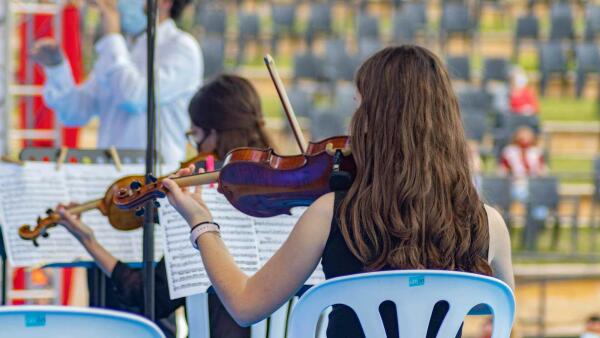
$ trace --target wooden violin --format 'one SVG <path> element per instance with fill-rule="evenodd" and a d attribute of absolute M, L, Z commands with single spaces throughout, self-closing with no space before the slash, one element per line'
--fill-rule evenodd
<path fill-rule="evenodd" d="M 119 179 L 110 185 L 106 191 L 103 198 L 91 201 L 75 206 L 66 208 L 68 211 L 77 215 L 93 210 L 99 210 L 103 215 L 107 217 L 111 226 L 116 229 L 125 231 L 139 229 L 143 224 L 143 218 L 134 211 L 121 209 L 114 205 L 113 198 L 117 192 L 126 187 L 134 186 L 139 182 L 144 182 L 145 176 L 134 175 L 124 177 Z M 36 226 L 33 228 L 29 225 L 23 225 L 18 229 L 18 233 L 21 238 L 25 240 L 31 240 L 35 246 L 38 246 L 37 240 L 40 236 L 44 237 L 48 237 L 48 230 L 57 225 L 61 218 L 59 214 L 53 209 L 48 209 L 46 218 L 38 217 Z M 189 166 L 190 164 L 202 161 L 206 158 L 207 154 L 201 154 L 185 162 L 181 163 L 182 168 Z"/>
<path fill-rule="evenodd" d="M 319 142 L 311 142 L 306 145 L 298 124 L 272 59 L 268 55 L 265 60 L 289 121 L 302 154 L 294 156 L 280 156 L 271 149 L 240 148 L 230 151 L 226 157 L 222 168 L 218 171 L 192 175 L 173 179 L 181 188 L 218 182 L 218 191 L 224 195 L 233 206 L 245 214 L 256 217 L 270 217 L 283 214 L 290 214 L 293 207 L 308 206 L 318 198 L 332 190 L 330 185 L 332 172 L 347 173 L 346 180 L 350 182 L 355 172 L 355 165 L 350 150 L 350 140 L 348 136 L 332 137 Z M 145 186 L 139 182 L 119 191 L 114 197 L 114 204 L 120 208 L 141 210 L 144 204 L 153 199 L 165 197 L 167 192 L 160 179 Z"/>

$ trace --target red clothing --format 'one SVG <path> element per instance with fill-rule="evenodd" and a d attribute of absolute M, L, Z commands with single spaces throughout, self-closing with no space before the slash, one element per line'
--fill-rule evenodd
<path fill-rule="evenodd" d="M 525 148 L 512 144 L 504 148 L 501 155 L 500 165 L 512 176 L 517 178 L 521 178 L 529 176 L 536 176 L 542 174 L 545 166 L 543 152 L 539 147 L 533 146 Z"/>
<path fill-rule="evenodd" d="M 511 111 L 516 114 L 523 115 L 535 115 L 539 113 L 539 104 L 536 93 L 531 88 L 527 87 L 512 90 L 510 97 L 510 103 Z"/>

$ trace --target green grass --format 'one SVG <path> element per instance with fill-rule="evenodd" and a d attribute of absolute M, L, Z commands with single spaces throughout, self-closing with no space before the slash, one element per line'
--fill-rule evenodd
<path fill-rule="evenodd" d="M 599 115 L 597 112 L 597 104 L 595 100 L 589 99 L 579 99 L 568 96 L 563 97 L 551 97 L 541 98 L 540 101 L 541 117 L 542 121 L 599 121 Z"/>
<path fill-rule="evenodd" d="M 520 263 L 539 263 L 544 261 L 543 254 L 558 254 L 562 255 L 575 254 L 581 255 L 592 254 L 596 255 L 600 254 L 600 236 L 596 237 L 597 248 L 593 251 L 591 246 L 590 229 L 586 227 L 579 228 L 577 246 L 574 248 L 571 239 L 572 233 L 570 228 L 561 228 L 559 232 L 559 239 L 557 249 L 551 249 L 552 230 L 549 228 L 543 229 L 538 238 L 538 248 L 535 250 L 539 257 L 526 257 L 520 254 L 524 253 L 521 245 L 523 230 L 525 229 L 521 228 L 512 229 L 511 236 L 511 242 L 514 258 Z"/>

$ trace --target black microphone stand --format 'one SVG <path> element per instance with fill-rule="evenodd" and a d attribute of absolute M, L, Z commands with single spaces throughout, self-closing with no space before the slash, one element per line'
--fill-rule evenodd
<path fill-rule="evenodd" d="M 156 109 L 154 80 L 155 76 L 154 70 L 157 11 L 156 0 L 146 0 L 147 20 L 147 81 L 147 138 L 146 161 L 146 184 L 150 183 L 155 179 L 153 175 L 156 171 Z M 144 315 L 150 320 L 154 321 L 155 317 L 155 290 L 154 267 L 154 231 L 156 215 L 155 201 L 149 201 L 145 207 L 143 231 L 143 270 L 144 292 Z"/>

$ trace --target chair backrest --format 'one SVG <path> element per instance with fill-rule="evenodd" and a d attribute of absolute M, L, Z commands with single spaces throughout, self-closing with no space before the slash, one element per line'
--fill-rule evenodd
<path fill-rule="evenodd" d="M 239 32 L 238 39 L 258 39 L 260 34 L 260 19 L 258 14 L 254 13 L 240 12 L 238 15 L 239 28 Z"/>
<path fill-rule="evenodd" d="M 415 2 L 410 2 L 403 4 L 402 11 L 406 16 L 414 18 L 416 24 L 416 28 L 420 29 L 425 27 L 427 23 L 427 3 L 423 1 L 419 1 Z"/>
<path fill-rule="evenodd" d="M 539 21 L 537 17 L 533 14 L 529 14 L 518 18 L 517 23 L 515 34 L 517 40 L 526 39 L 533 39 L 537 40 L 539 37 Z"/>
<path fill-rule="evenodd" d="M 556 210 L 560 202 L 558 177 L 548 176 L 546 177 L 533 177 L 528 180 L 529 191 L 528 202 L 530 209 L 541 206 L 549 209 Z"/>
<path fill-rule="evenodd" d="M 319 31 L 324 32 L 332 32 L 332 5 L 329 3 L 311 3 L 310 11 L 307 30 L 313 32 Z"/>
<path fill-rule="evenodd" d="M 573 13 L 571 4 L 567 1 L 556 1 L 551 5 L 550 12 L 550 17 L 553 18 L 562 17 L 573 18 Z"/>
<path fill-rule="evenodd" d="M 485 202 L 492 206 L 500 208 L 502 212 L 508 212 L 512 203 L 511 194 L 511 183 L 509 178 L 497 176 L 483 176 L 481 183 L 481 193 Z"/>
<path fill-rule="evenodd" d="M 310 130 L 312 139 L 317 139 L 319 140 L 334 136 L 341 135 L 345 134 L 347 122 L 345 116 L 339 115 L 333 110 L 325 110 L 323 111 L 313 112 L 311 118 L 311 125 Z"/>
<path fill-rule="evenodd" d="M 554 42 L 549 42 L 541 45 L 540 47 L 539 56 L 540 70 L 545 73 L 566 73 L 567 69 L 567 63 L 566 56 L 564 52 L 563 48 L 560 43 Z"/>
<path fill-rule="evenodd" d="M 445 31 L 449 33 L 465 33 L 469 31 L 473 28 L 471 22 L 472 21 L 470 15 L 469 10 L 466 4 L 452 2 L 444 4 L 440 28 Z"/>
<path fill-rule="evenodd" d="M 135 337 L 140 338 L 161 338 L 165 337 L 157 325 L 143 317 L 123 312 L 102 309 L 54 306 L 5 306 L 0 308 L 0 326 L 3 332 L 2 336 L 11 337 L 43 338 L 50 337 L 73 338 L 102 338 L 106 337 L 117 338 Z"/>
<path fill-rule="evenodd" d="M 467 82 L 471 82 L 470 62 L 469 57 L 465 55 L 466 56 L 447 56 L 446 61 L 447 67 L 450 75 L 452 79 L 462 80 Z"/>
<path fill-rule="evenodd" d="M 322 65 L 318 57 L 311 52 L 309 51 L 302 54 L 296 54 L 294 57 L 294 80 L 304 79 L 319 80 L 322 78 Z"/>
<path fill-rule="evenodd" d="M 598 32 L 600 32 L 600 5 L 591 3 L 587 3 L 585 11 L 585 39 L 591 40 L 595 38 Z"/>
<path fill-rule="evenodd" d="M 418 28 L 418 18 L 410 15 L 406 12 L 402 11 L 395 14 L 393 20 L 393 38 L 396 43 L 401 43 L 412 42 L 416 39 L 416 35 Z"/>
<path fill-rule="evenodd" d="M 566 16 L 559 16 L 551 18 L 551 27 L 549 37 L 550 40 L 571 40 L 575 39 L 575 35 L 573 23 L 573 18 Z"/>
<path fill-rule="evenodd" d="M 273 3 L 271 9 L 271 11 L 275 30 L 279 30 L 283 28 L 286 28 L 290 30 L 294 28 L 296 17 L 296 11 L 297 5 L 293 3 Z"/>
<path fill-rule="evenodd" d="M 390 301 L 395 303 L 398 321 L 399 335 L 402 338 L 425 338 L 433 308 L 438 302 L 445 301 L 449 303 L 449 309 L 437 334 L 437 338 L 454 338 L 459 330 L 466 315 L 475 307 L 481 304 L 486 304 L 494 315 L 494 322 L 492 338 L 504 338 L 510 335 L 515 313 L 515 302 L 513 292 L 505 283 L 493 278 L 467 273 L 447 271 L 407 270 L 380 272 L 354 275 L 331 279 L 308 290 L 301 298 L 291 313 L 288 338 L 305 338 L 314 337 L 319 316 L 327 307 L 337 304 L 344 304 L 353 309 L 359 319 L 366 338 L 378 338 L 386 336 L 379 309 L 383 302 Z"/>
<path fill-rule="evenodd" d="M 595 73 L 600 72 L 600 53 L 596 44 L 590 42 L 587 42 L 576 45 L 576 61 L 577 69 L 584 72 L 589 73 L 593 72 Z"/>
<path fill-rule="evenodd" d="M 480 142 L 482 142 L 486 132 L 488 131 L 487 115 L 485 111 L 469 109 L 464 109 L 466 110 L 461 110 L 461 114 L 464 128 L 465 132 L 465 137 L 470 140 L 474 140 Z"/>
<path fill-rule="evenodd" d="M 594 161 L 593 167 L 594 185 L 594 196 L 596 199 L 600 199 L 600 157 L 597 157 Z"/>
<path fill-rule="evenodd" d="M 313 104 L 314 104 L 312 96 L 305 90 L 298 86 L 293 86 L 288 89 L 288 95 L 292 106 L 296 115 L 302 117 L 308 117 L 310 112 L 313 108 Z"/>
<path fill-rule="evenodd" d="M 491 96 L 485 91 L 478 88 L 471 87 L 467 87 L 458 91 L 458 97 L 461 110 L 478 110 L 486 112 L 490 109 L 491 103 Z"/>
<path fill-rule="evenodd" d="M 205 78 L 209 78 L 215 75 L 220 73 L 224 70 L 225 48 L 225 42 L 223 38 L 218 36 L 207 36 L 202 39 L 202 47 L 204 63 L 204 74 Z"/>
<path fill-rule="evenodd" d="M 508 60 L 504 58 L 492 57 L 494 58 L 486 58 L 484 61 L 483 72 L 482 83 L 486 83 L 489 81 L 494 81 L 507 82 L 509 75 L 509 69 L 510 65 Z"/>
<path fill-rule="evenodd" d="M 224 8 L 217 7 L 212 5 L 207 5 L 198 10 L 196 19 L 204 29 L 205 33 L 212 34 L 216 34 L 221 36 L 225 36 L 227 25 L 227 14 Z"/>
<path fill-rule="evenodd" d="M 360 12 L 357 17 L 357 39 L 363 38 L 378 39 L 380 38 L 380 34 L 379 19 L 373 16 L 366 13 Z"/>

